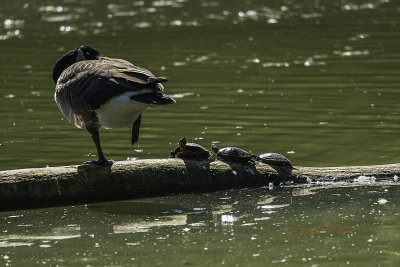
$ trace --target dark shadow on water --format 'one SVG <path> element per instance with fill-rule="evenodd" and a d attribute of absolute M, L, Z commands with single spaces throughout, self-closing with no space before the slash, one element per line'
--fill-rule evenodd
<path fill-rule="evenodd" d="M 210 172 L 210 163 L 219 161 L 225 164 L 227 164 L 232 171 L 232 182 L 229 182 L 229 180 L 226 180 L 226 177 L 221 180 L 216 177 L 214 171 L 211 175 L 216 183 L 219 184 L 219 189 L 238 188 L 260 186 L 269 184 L 268 182 L 264 182 L 259 178 L 263 176 L 257 169 L 255 162 L 249 161 L 240 162 L 228 161 L 222 161 L 218 159 L 206 160 L 201 161 L 192 159 L 182 159 L 186 166 L 187 171 L 190 173 L 191 169 L 194 173 L 195 169 L 198 169 L 200 164 L 202 171 L 206 171 Z M 241 179 L 234 179 L 237 175 Z M 252 177 L 252 179 L 246 179 L 247 176 Z M 195 172 L 194 176 L 199 175 Z M 228 174 L 225 171 L 224 175 Z"/>

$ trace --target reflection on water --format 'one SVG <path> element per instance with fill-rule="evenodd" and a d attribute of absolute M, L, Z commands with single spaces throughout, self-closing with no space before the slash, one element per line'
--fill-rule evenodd
<path fill-rule="evenodd" d="M 17 266 L 42 261 L 52 265 L 62 262 L 66 265 L 77 264 L 88 261 L 93 265 L 138 264 L 176 266 L 184 262 L 195 264 L 224 264 L 256 265 L 262 262 L 285 263 L 295 266 L 306 261 L 308 265 L 340 262 L 361 263 L 373 266 L 380 262 L 398 262 L 398 218 L 400 214 L 397 209 L 399 184 L 393 183 L 379 183 L 355 187 L 344 183 L 322 187 L 306 186 L 273 190 L 267 188 L 236 190 L 212 193 L 161 197 L 131 201 L 123 201 L 44 209 L 6 212 L 1 213 L 2 229 L 0 235 L 0 254 L 4 262 Z M 359 257 L 353 257 L 355 248 Z M 151 254 L 157 250 L 157 256 Z"/>
<path fill-rule="evenodd" d="M 117 234 L 121 234 L 141 232 L 145 232 L 149 231 L 152 227 L 171 226 L 175 226 L 186 225 L 187 219 L 187 215 L 175 215 L 173 216 L 167 216 L 162 218 L 162 220 L 158 219 L 149 222 L 145 221 L 140 221 L 132 223 L 127 223 L 119 225 L 114 225 L 113 228 L 113 232 Z"/>

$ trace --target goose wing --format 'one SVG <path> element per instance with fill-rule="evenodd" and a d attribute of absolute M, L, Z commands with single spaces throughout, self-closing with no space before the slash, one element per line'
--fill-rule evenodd
<path fill-rule="evenodd" d="M 111 98 L 128 91 L 136 91 L 138 95 L 151 93 L 161 95 L 163 88 L 161 82 L 167 82 L 166 78 L 154 76 L 151 72 L 143 68 L 134 65 L 125 60 L 106 58 L 103 57 L 99 60 L 88 60 L 78 62 L 72 65 L 64 71 L 57 82 L 56 91 L 56 97 L 61 97 L 68 101 L 71 107 L 75 109 L 85 109 L 96 110 Z"/>

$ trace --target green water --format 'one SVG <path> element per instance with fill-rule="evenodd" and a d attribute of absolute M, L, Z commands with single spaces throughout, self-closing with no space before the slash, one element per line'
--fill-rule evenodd
<path fill-rule="evenodd" d="M 14 0 L 2 5 L 0 15 L 0 170 L 77 164 L 96 158 L 95 149 L 89 134 L 70 125 L 62 116 L 54 102 L 54 85 L 50 75 L 55 62 L 65 52 L 83 44 L 94 46 L 105 56 L 124 58 L 169 79 L 165 91 L 176 98 L 177 104 L 144 111 L 139 143 L 130 147 L 130 128 L 100 132 L 103 150 L 107 158 L 117 160 L 132 158 L 166 158 L 182 135 L 207 147 L 213 142 L 220 142 L 220 146 L 240 146 L 254 153 L 277 152 L 286 155 L 294 165 L 311 166 L 366 165 L 399 162 L 400 140 L 400 74 L 400 5 L 396 0 L 342 1 L 213 1 L 175 0 L 143 1 L 28 1 Z M 121 265 L 235 265 L 298 264 L 345 265 L 347 261 L 374 266 L 399 264 L 399 232 L 396 192 L 399 186 L 373 188 L 324 189 L 313 195 L 289 198 L 291 190 L 277 191 L 277 204 L 292 204 L 275 210 L 273 217 L 256 202 L 270 193 L 267 189 L 227 192 L 228 199 L 222 199 L 225 193 L 180 196 L 142 200 L 147 204 L 143 207 L 135 202 L 126 202 L 1 213 L 0 261 L 16 266 L 33 264 L 110 266 Z M 322 235 L 286 236 L 293 223 L 315 227 L 340 220 L 364 231 L 348 235 Z M 386 194 L 387 204 L 377 205 L 378 194 Z M 221 212 L 221 205 L 232 205 L 232 211 Z M 141 232 L 134 230 L 141 225 L 146 229 Z M 171 207 L 182 202 L 182 207 Z M 165 226 L 156 225 L 161 220 Z"/>
<path fill-rule="evenodd" d="M 93 45 L 105 56 L 124 58 L 169 78 L 165 92 L 176 96 L 178 104 L 150 109 L 144 112 L 139 145 L 130 146 L 130 129 L 118 129 L 101 133 L 103 149 L 109 159 L 123 160 L 129 157 L 142 158 L 166 158 L 181 136 L 198 141 L 208 148 L 213 140 L 227 146 L 237 145 L 257 153 L 273 151 L 285 154 L 297 165 L 313 166 L 360 165 L 392 163 L 399 161 L 400 98 L 398 92 L 400 81 L 400 55 L 399 6 L 393 2 L 378 1 L 370 5 L 355 2 L 331 3 L 327 1 L 302 6 L 293 4 L 289 1 L 277 1 L 267 5 L 261 1 L 228 1 L 222 2 L 192 1 L 118 2 L 109 5 L 104 1 L 66 1 L 55 6 L 47 2 L 35 3 L 14 1 L 2 9 L 0 16 L 0 84 L 1 88 L 0 103 L 0 170 L 9 169 L 77 164 L 95 157 L 96 152 L 89 134 L 68 124 L 53 101 L 54 87 L 50 76 L 55 62 L 64 52 L 82 44 Z"/>
<path fill-rule="evenodd" d="M 388 184 L 379 186 L 349 186 L 325 188 L 294 188 L 237 190 L 204 194 L 194 194 L 128 201 L 100 203 L 59 208 L 5 212 L 0 214 L 2 229 L 0 236 L 0 261 L 13 266 L 223 266 L 399 266 L 400 262 L 400 220 L 398 187 Z"/>

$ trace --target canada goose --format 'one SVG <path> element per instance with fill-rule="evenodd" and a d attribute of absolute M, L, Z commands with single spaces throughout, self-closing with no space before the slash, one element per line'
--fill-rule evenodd
<path fill-rule="evenodd" d="M 149 70 L 136 66 L 125 60 L 102 57 L 96 49 L 88 46 L 80 46 L 58 59 L 53 70 L 53 79 L 56 85 L 55 92 L 55 100 L 61 112 L 68 120 L 78 128 L 85 129 L 90 133 L 96 146 L 99 159 L 95 161 L 84 162 L 88 164 L 108 165 L 114 162 L 106 160 L 101 149 L 98 129 L 104 129 L 126 127 L 132 126 L 132 145 L 138 141 L 141 118 L 141 114 L 145 108 L 153 104 L 160 105 L 175 103 L 174 99 L 163 94 L 163 87 L 162 82 L 166 82 L 167 78 L 154 76 Z"/>

